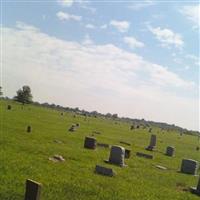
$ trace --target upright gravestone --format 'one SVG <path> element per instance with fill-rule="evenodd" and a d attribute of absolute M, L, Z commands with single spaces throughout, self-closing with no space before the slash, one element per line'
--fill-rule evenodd
<path fill-rule="evenodd" d="M 30 133 L 32 129 L 31 130 L 31 126 L 27 126 L 27 132 Z"/>
<path fill-rule="evenodd" d="M 131 150 L 127 149 L 125 149 L 125 158 L 128 158 L 126 159 L 130 158 L 131 154 Z"/>
<path fill-rule="evenodd" d="M 199 165 L 198 161 L 197 161 L 190 159 L 183 159 L 182 161 L 181 168 L 181 172 L 184 173 L 189 174 L 196 175 L 199 167 Z"/>
<path fill-rule="evenodd" d="M 156 141 L 157 141 L 156 135 L 152 134 L 151 136 L 150 143 L 148 147 L 145 149 L 151 151 L 155 149 L 156 145 Z"/>
<path fill-rule="evenodd" d="M 200 177 L 197 185 L 197 187 L 191 187 L 192 194 L 193 193 L 194 193 L 200 196 Z"/>
<path fill-rule="evenodd" d="M 169 145 L 166 149 L 166 155 L 172 157 L 173 157 L 175 152 L 175 148 L 170 146 Z"/>
<path fill-rule="evenodd" d="M 109 161 L 109 163 L 118 165 L 122 167 L 125 166 L 124 160 L 125 156 L 125 148 L 124 148 L 120 146 L 112 146 L 111 149 L 109 159 L 108 163 Z"/>
<path fill-rule="evenodd" d="M 40 200 L 41 186 L 43 186 L 39 183 L 29 179 L 27 180 L 26 181 L 26 187 L 25 196 L 24 200 Z"/>
<path fill-rule="evenodd" d="M 96 149 L 97 143 L 96 139 L 92 137 L 85 137 L 84 146 L 84 148 L 92 149 Z"/>
<path fill-rule="evenodd" d="M 9 110 L 11 110 L 12 107 L 10 106 L 12 105 L 8 105 L 7 108 Z"/>

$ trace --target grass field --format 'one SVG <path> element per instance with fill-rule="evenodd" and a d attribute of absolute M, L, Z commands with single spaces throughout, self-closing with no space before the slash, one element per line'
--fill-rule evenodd
<path fill-rule="evenodd" d="M 149 144 L 150 134 L 147 130 L 143 129 L 130 131 L 130 124 L 105 119 L 97 118 L 89 118 L 85 121 L 83 116 L 79 116 L 73 117 L 74 113 L 66 112 L 61 116 L 61 112 L 51 109 L 38 106 L 27 105 L 22 109 L 21 104 L 9 101 L 0 100 L 0 117 L 1 121 L 0 128 L 0 200 L 23 200 L 25 189 L 25 180 L 29 178 L 42 183 L 42 200 L 199 200 L 198 196 L 194 195 L 186 190 L 191 186 L 196 186 L 198 178 L 194 176 L 178 173 L 182 158 L 190 158 L 200 161 L 200 152 L 195 149 L 200 144 L 196 136 L 180 135 L 174 132 L 167 132 L 163 133 L 154 128 L 152 133 L 156 133 L 158 139 L 157 152 L 147 152 L 144 148 Z M 99 147 L 94 151 L 83 148 L 84 140 L 85 136 L 89 135 L 94 131 L 100 131 L 101 135 L 96 135 L 98 142 L 120 145 L 119 141 L 122 140 L 131 143 L 131 158 L 125 160 L 128 167 L 122 168 L 112 165 L 104 163 L 104 159 L 108 159 L 109 153 L 109 149 Z M 112 167 L 117 173 L 116 177 L 106 177 L 94 173 L 95 164 L 102 164 L 103 166 Z M 165 150 L 168 145 L 176 146 L 176 156 L 172 158 L 164 155 Z M 55 154 L 61 154 L 67 161 L 60 163 L 55 163 L 47 159 Z M 137 151 L 149 153 L 155 155 L 155 159 L 151 160 L 134 156 Z M 72 123 L 80 123 L 80 127 L 75 133 L 67 132 Z M 158 164 L 167 167 L 169 170 L 161 170 L 154 167 Z M 33 129 L 31 133 L 26 133 L 26 126 L 31 125 Z M 12 110 L 7 110 L 7 104 L 12 105 Z M 55 143 L 54 140 L 59 140 L 64 143 Z"/>

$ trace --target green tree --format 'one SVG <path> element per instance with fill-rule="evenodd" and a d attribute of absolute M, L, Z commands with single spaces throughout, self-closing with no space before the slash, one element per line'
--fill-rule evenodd
<path fill-rule="evenodd" d="M 23 86 L 21 90 L 20 88 L 17 92 L 17 96 L 14 97 L 15 100 L 24 104 L 27 104 L 32 102 L 32 99 L 33 97 L 31 93 L 31 90 L 29 86 Z"/>

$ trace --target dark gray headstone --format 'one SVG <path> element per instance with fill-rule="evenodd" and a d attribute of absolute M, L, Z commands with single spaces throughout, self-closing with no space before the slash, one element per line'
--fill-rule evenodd
<path fill-rule="evenodd" d="M 96 149 L 96 145 L 97 145 L 96 139 L 92 137 L 85 137 L 84 146 L 84 148 L 92 149 Z"/>
<path fill-rule="evenodd" d="M 166 149 L 166 155 L 171 157 L 174 156 L 175 150 L 175 148 L 174 147 L 168 146 Z"/>
<path fill-rule="evenodd" d="M 181 168 L 181 172 L 184 173 L 189 174 L 196 175 L 199 168 L 199 165 L 198 161 L 197 161 L 190 159 L 183 159 L 182 161 Z"/>
<path fill-rule="evenodd" d="M 76 131 L 76 125 L 72 125 L 68 130 L 68 131 L 72 132 Z"/>
<path fill-rule="evenodd" d="M 40 200 L 40 196 L 41 190 L 42 185 L 39 183 L 29 179 L 27 180 L 26 181 L 26 187 L 25 196 L 24 200 Z"/>
<path fill-rule="evenodd" d="M 200 177 L 197 185 L 197 187 L 191 187 L 191 192 L 200 196 Z"/>
<path fill-rule="evenodd" d="M 99 174 L 101 174 L 107 176 L 111 176 L 111 177 L 115 175 L 116 174 L 113 170 L 113 169 L 105 167 L 98 165 L 96 165 L 95 172 Z"/>
<path fill-rule="evenodd" d="M 130 158 L 131 154 L 131 150 L 127 149 L 125 149 L 125 158 Z"/>
<path fill-rule="evenodd" d="M 155 149 L 156 145 L 156 141 L 157 141 L 156 135 L 152 134 L 151 136 L 150 143 L 148 147 L 145 149 L 151 151 Z"/>
<path fill-rule="evenodd" d="M 121 167 L 125 166 L 124 160 L 125 156 L 125 149 L 123 147 L 119 146 L 112 146 L 111 149 L 109 159 L 109 163 L 115 164 L 121 166 Z"/>
<path fill-rule="evenodd" d="M 11 110 L 12 107 L 10 106 L 12 105 L 8 105 L 7 108 L 9 110 Z"/>
<path fill-rule="evenodd" d="M 135 154 L 139 157 L 143 157 L 149 159 L 153 159 L 153 155 L 143 153 L 139 152 L 138 152 Z"/>
<path fill-rule="evenodd" d="M 32 130 L 31 126 L 27 126 L 27 131 L 29 134 Z"/>

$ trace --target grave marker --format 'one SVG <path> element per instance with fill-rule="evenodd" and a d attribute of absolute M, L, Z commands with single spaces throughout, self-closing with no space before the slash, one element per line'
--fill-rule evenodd
<path fill-rule="evenodd" d="M 92 137 L 85 137 L 84 146 L 84 148 L 92 149 L 96 149 L 97 141 L 96 143 L 96 138 Z"/>
<path fill-rule="evenodd" d="M 199 167 L 199 165 L 198 161 L 197 161 L 190 159 L 183 159 L 181 165 L 181 172 L 184 173 L 189 174 L 196 175 Z"/>
<path fill-rule="evenodd" d="M 174 156 L 175 148 L 170 146 L 169 145 L 166 149 L 166 155 L 172 157 Z"/>
<path fill-rule="evenodd" d="M 152 151 L 154 150 L 156 146 L 156 142 L 157 140 L 156 135 L 152 134 L 151 137 L 149 146 L 145 149 L 147 150 Z"/>
<path fill-rule="evenodd" d="M 192 187 L 190 188 L 192 193 L 196 194 L 200 196 L 200 177 L 197 185 L 197 187 Z"/>
<path fill-rule="evenodd" d="M 42 187 L 41 183 L 39 183 L 29 179 L 27 179 L 26 182 L 26 187 L 25 196 L 24 200 L 40 200 L 41 187 Z"/>
<path fill-rule="evenodd" d="M 153 159 L 153 155 L 143 153 L 139 152 L 138 152 L 135 154 L 139 157 L 143 157 L 149 159 Z"/>
<path fill-rule="evenodd" d="M 109 168 L 98 165 L 96 165 L 95 172 L 99 174 L 102 174 L 103 175 L 112 177 L 113 176 L 116 174 L 112 168 Z"/>

